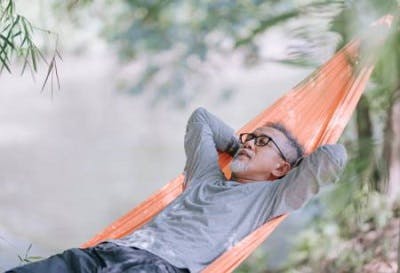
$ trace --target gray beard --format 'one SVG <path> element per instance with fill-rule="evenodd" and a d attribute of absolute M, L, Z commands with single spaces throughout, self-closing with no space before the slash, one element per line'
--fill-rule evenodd
<path fill-rule="evenodd" d="M 244 162 L 239 160 L 236 158 L 234 158 L 231 163 L 230 166 L 231 172 L 234 173 L 238 173 L 245 172 L 248 168 L 248 162 Z"/>

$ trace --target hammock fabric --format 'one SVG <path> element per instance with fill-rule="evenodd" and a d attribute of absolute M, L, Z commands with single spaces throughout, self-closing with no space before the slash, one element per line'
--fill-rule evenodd
<path fill-rule="evenodd" d="M 371 61 L 360 61 L 360 51 L 361 39 L 356 39 L 348 44 L 321 67 L 271 106 L 257 116 L 242 128 L 238 133 L 251 131 L 270 121 L 283 123 L 298 139 L 304 145 L 306 153 L 310 153 L 319 146 L 323 144 L 334 143 L 338 140 L 350 118 L 373 70 L 373 65 Z M 124 216 L 113 223 L 81 247 L 88 247 L 93 246 L 107 239 L 120 238 L 139 228 L 150 220 L 162 210 L 183 191 L 183 182 L 184 176 L 181 174 Z M 234 246 L 228 250 L 202 271 L 202 273 L 226 273 L 231 272 L 255 250 L 285 218 L 288 215 L 282 215 L 267 222 L 247 236 Z M 374 23 L 370 30 L 385 31 L 391 26 L 392 16 L 386 16 Z M 220 154 L 219 163 L 225 174 L 230 177 L 228 165 L 231 159 L 227 154 Z"/>

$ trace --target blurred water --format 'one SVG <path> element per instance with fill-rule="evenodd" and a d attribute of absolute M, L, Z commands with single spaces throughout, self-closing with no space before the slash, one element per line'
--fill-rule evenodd
<path fill-rule="evenodd" d="M 202 105 L 222 118 L 235 128 L 239 128 L 309 73 L 306 69 L 291 69 L 275 64 L 266 64 L 253 69 L 243 69 L 235 58 L 228 60 L 222 71 L 204 84 L 204 92 L 185 109 L 175 109 L 167 101 L 151 109 L 148 95 L 130 96 L 116 91 L 116 80 L 121 72 L 114 57 L 102 52 L 79 56 L 65 55 L 60 71 L 62 91 L 55 93 L 52 100 L 48 91 L 40 95 L 40 81 L 33 83 L 29 76 L 8 75 L 3 74 L 0 78 L 0 268 L 7 268 L 18 264 L 16 253 L 23 254 L 30 243 L 34 244 L 31 254 L 45 256 L 63 249 L 78 246 L 181 172 L 184 164 L 183 137 L 187 118 L 195 107 Z M 236 91 L 233 97 L 224 103 L 218 100 L 217 91 L 227 86 L 234 86 Z"/>

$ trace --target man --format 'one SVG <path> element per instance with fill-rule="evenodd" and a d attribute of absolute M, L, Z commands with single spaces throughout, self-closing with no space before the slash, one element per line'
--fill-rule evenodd
<path fill-rule="evenodd" d="M 319 187 L 325 184 L 334 182 L 343 168 L 346 160 L 346 153 L 343 145 L 326 145 L 319 148 L 313 153 L 302 160 L 303 150 L 296 140 L 281 124 L 267 124 L 250 133 L 241 134 L 239 140 L 234 134 L 233 130 L 216 117 L 202 108 L 197 108 L 188 121 L 185 139 L 185 150 L 187 158 L 185 169 L 185 191 L 152 220 L 140 229 L 121 239 L 109 241 L 87 249 L 71 249 L 42 261 L 14 269 L 10 272 L 24 273 L 31 272 L 53 272 L 57 273 L 70 272 L 127 272 L 131 273 L 146 272 L 174 273 L 191 272 L 198 272 L 252 231 L 273 217 L 298 209 L 319 191 Z M 228 180 L 219 168 L 217 151 L 227 152 L 234 156 L 231 166 L 232 176 Z"/>

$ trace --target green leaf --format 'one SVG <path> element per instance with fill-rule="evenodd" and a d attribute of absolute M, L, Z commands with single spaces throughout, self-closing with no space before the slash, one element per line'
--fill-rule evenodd
<path fill-rule="evenodd" d="M 15 20 L 12 25 L 11 29 L 13 29 L 18 23 L 21 17 L 18 15 L 17 15 Z"/>
<path fill-rule="evenodd" d="M 2 70 L 5 68 L 11 75 L 11 70 L 7 63 L 7 60 L 0 55 L 1 69 Z"/>
<path fill-rule="evenodd" d="M 31 48 L 30 51 L 31 58 L 34 70 L 35 71 L 37 71 L 37 67 L 36 56 L 35 48 Z"/>
<path fill-rule="evenodd" d="M 40 256 L 30 256 L 26 258 L 30 261 L 39 260 L 43 259 L 44 258 Z"/>
<path fill-rule="evenodd" d="M 55 61 L 54 58 L 50 63 L 50 65 L 49 65 L 46 77 L 41 89 L 43 91 L 46 84 L 52 71 Z"/>
<path fill-rule="evenodd" d="M 12 49 L 15 49 L 15 47 L 13 43 L 6 37 L 0 33 L 0 38 L 5 41 L 5 43 L 9 45 Z"/>
<path fill-rule="evenodd" d="M 21 30 L 17 32 L 18 33 L 13 34 L 12 38 L 15 38 L 19 36 L 22 32 Z"/>
<path fill-rule="evenodd" d="M 24 260 L 18 253 L 17 256 L 20 261 L 21 262 L 25 261 Z"/>
<path fill-rule="evenodd" d="M 29 56 L 29 52 L 27 52 L 26 56 L 25 54 L 24 63 L 21 71 L 21 75 L 24 73 L 26 68 L 28 64 Z"/>

